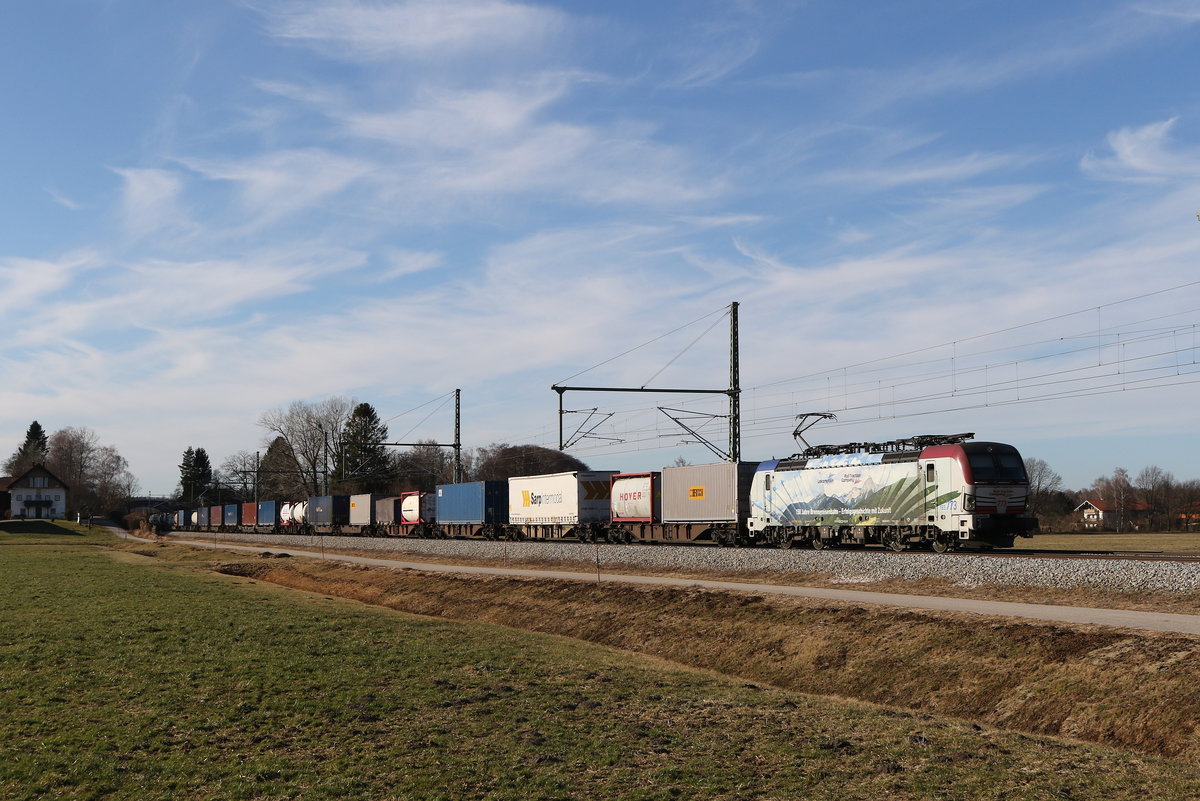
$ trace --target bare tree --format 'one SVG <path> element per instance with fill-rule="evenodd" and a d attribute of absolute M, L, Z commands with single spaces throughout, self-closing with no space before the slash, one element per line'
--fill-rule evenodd
<path fill-rule="evenodd" d="M 243 497 L 253 499 L 258 481 L 257 470 L 258 466 L 256 455 L 245 450 L 241 450 L 227 457 L 222 463 L 218 471 L 222 479 L 232 486 L 240 488 Z"/>
<path fill-rule="evenodd" d="M 1139 498 L 1145 505 L 1149 512 L 1151 525 L 1156 528 L 1169 528 L 1173 510 L 1176 483 L 1172 474 L 1156 466 L 1151 465 L 1140 471 L 1133 484 Z"/>
<path fill-rule="evenodd" d="M 52 434 L 49 440 L 51 458 L 48 461 L 47 468 L 70 486 L 73 491 L 79 492 L 88 488 L 99 446 L 99 436 L 93 431 L 85 427 L 67 427 Z"/>
<path fill-rule="evenodd" d="M 1061 475 L 1054 471 L 1045 460 L 1037 458 L 1026 458 L 1024 462 L 1029 482 L 1029 495 L 1027 503 L 1027 510 L 1036 517 L 1046 511 L 1046 501 L 1051 494 L 1061 491 L 1063 483 Z"/>
<path fill-rule="evenodd" d="M 301 480 L 308 495 L 322 495 L 328 488 L 328 481 L 333 455 L 339 452 L 341 446 L 340 439 L 347 420 L 356 404 L 353 400 L 342 397 L 334 397 L 315 403 L 295 401 L 286 409 L 275 409 L 263 414 L 259 421 L 259 426 L 284 439 L 301 472 Z"/>

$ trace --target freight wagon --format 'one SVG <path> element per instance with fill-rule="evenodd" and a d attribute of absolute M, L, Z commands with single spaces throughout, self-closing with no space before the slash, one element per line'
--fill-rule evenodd
<path fill-rule="evenodd" d="M 506 481 L 482 481 L 460 484 L 438 485 L 435 489 L 435 514 L 437 525 L 444 537 L 482 537 L 486 539 L 500 539 L 506 536 L 506 525 L 509 521 L 508 496 L 508 486 Z"/>
<path fill-rule="evenodd" d="M 508 480 L 508 498 L 509 536 L 518 539 L 545 539 L 576 538 L 585 542 L 606 539 L 610 521 L 610 502 L 611 480 L 619 471 L 575 471 L 534 476 L 513 477 Z"/>
<path fill-rule="evenodd" d="M 611 525 L 607 533 L 607 540 L 618 542 L 687 542 L 708 541 L 723 545 L 751 544 L 755 538 L 747 527 L 749 489 L 757 464 L 752 462 L 722 463 L 668 467 L 659 472 L 614 475 L 611 491 Z"/>

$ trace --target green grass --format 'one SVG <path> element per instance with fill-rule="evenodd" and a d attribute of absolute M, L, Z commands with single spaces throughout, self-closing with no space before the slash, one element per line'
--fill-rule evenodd
<path fill-rule="evenodd" d="M 989 730 L 970 725 L 764 688 L 574 641 L 481 624 L 453 624 L 296 592 L 96 547 L 107 535 L 72 536 L 0 533 L 0 794 L 2 798 L 207 799 L 732 798 L 781 799 L 1180 799 L 1200 795 L 1200 772 L 1192 765 Z"/>

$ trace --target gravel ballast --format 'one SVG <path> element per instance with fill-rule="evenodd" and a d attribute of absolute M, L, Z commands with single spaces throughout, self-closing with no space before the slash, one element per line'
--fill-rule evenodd
<path fill-rule="evenodd" d="M 265 544 L 309 550 L 320 549 L 418 554 L 427 557 L 464 557 L 518 562 L 551 561 L 614 572 L 624 569 L 682 572 L 817 574 L 848 584 L 892 580 L 917 581 L 939 578 L 962 586 L 1013 585 L 1066 589 L 1087 588 L 1125 592 L 1189 592 L 1200 590 L 1200 563 L 1163 561 L 1080 558 L 1007 558 L 967 554 L 899 553 L 871 550 L 825 551 L 637 545 L 598 545 L 558 542 L 500 542 L 481 540 L 434 540 L 220 533 L 208 535 L 177 531 L 173 536 L 219 542 Z"/>

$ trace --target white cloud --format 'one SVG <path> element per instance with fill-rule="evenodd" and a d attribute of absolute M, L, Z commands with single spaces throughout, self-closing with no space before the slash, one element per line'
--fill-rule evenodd
<path fill-rule="evenodd" d="M 62 206 L 73 211 L 83 210 L 86 207 L 81 203 L 77 201 L 52 187 L 46 187 L 45 190 L 53 199 L 57 203 Z"/>
<path fill-rule="evenodd" d="M 218 160 L 179 158 L 179 162 L 210 180 L 234 184 L 243 211 L 249 215 L 243 229 L 254 230 L 291 216 L 310 210 L 372 172 L 372 165 L 360 159 L 314 148 L 309 149 L 272 151 L 256 156 Z"/>
<path fill-rule="evenodd" d="M 181 213 L 177 202 L 183 189 L 183 179 L 177 174 L 168 170 L 153 168 L 116 168 L 112 170 L 124 179 L 121 204 L 124 228 L 133 237 L 140 238 L 169 225 L 181 222 Z"/>
<path fill-rule="evenodd" d="M 387 281 L 421 272 L 437 269 L 443 266 L 445 259 L 443 253 L 417 251 L 395 248 L 388 248 L 383 252 L 388 265 L 378 273 L 377 280 L 382 282 Z"/>
<path fill-rule="evenodd" d="M 421 0 L 384 5 L 353 0 L 330 0 L 326 2 L 291 2 L 272 5 L 263 9 L 268 19 L 270 33 L 280 39 L 311 45 L 330 55 L 350 61 L 400 59 L 426 59 L 438 61 L 499 51 L 516 51 L 535 48 L 563 30 L 568 22 L 566 16 L 554 9 L 500 0 L 456 0 L 452 2 Z"/>
<path fill-rule="evenodd" d="M 1138 182 L 1174 181 L 1183 178 L 1193 178 L 1200 174 L 1200 151 L 1171 150 L 1171 132 L 1178 119 L 1173 118 L 1137 128 L 1123 128 L 1108 135 L 1107 139 L 1112 154 L 1108 156 L 1086 155 L 1081 161 L 1081 169 L 1099 178 Z"/>

